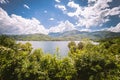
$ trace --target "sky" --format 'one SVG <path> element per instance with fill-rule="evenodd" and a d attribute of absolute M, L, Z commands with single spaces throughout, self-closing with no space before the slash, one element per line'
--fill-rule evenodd
<path fill-rule="evenodd" d="M 120 0 L 0 0 L 0 34 L 30 34 L 39 33 L 44 34 L 62 32 L 74 30 L 85 31 L 98 31 L 105 30 L 115 32 L 120 32 Z"/>

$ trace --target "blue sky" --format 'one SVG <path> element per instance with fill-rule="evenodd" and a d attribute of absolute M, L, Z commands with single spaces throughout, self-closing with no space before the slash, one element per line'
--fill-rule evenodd
<path fill-rule="evenodd" d="M 51 32 L 61 32 L 73 30 L 86 31 L 92 31 L 107 30 L 115 32 L 120 32 L 120 0 L 0 0 L 0 33 L 7 34 L 27 34 L 40 33 L 47 34 Z"/>

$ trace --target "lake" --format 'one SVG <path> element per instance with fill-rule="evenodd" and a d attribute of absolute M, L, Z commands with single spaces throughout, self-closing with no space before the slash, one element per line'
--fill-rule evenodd
<path fill-rule="evenodd" d="M 48 53 L 52 54 L 56 53 L 56 48 L 59 48 L 59 52 L 61 56 L 66 56 L 67 55 L 69 50 L 68 45 L 68 43 L 71 41 L 16 41 L 19 42 L 23 43 L 30 42 L 32 45 L 33 49 L 41 48 L 42 49 L 44 53 Z M 80 41 L 75 41 L 77 43 Z"/>
<path fill-rule="evenodd" d="M 33 50 L 36 49 L 41 48 L 42 49 L 44 53 L 48 53 L 52 54 L 56 53 L 56 48 L 59 48 L 59 52 L 61 56 L 66 56 L 67 55 L 69 50 L 68 45 L 68 43 L 71 41 L 17 41 L 17 43 L 21 42 L 21 43 L 25 44 L 24 43 L 28 42 L 32 44 Z M 96 42 L 92 42 L 94 41 L 90 42 L 95 45 L 98 45 L 100 43 Z M 75 41 L 77 45 L 79 42 L 79 41 Z"/>

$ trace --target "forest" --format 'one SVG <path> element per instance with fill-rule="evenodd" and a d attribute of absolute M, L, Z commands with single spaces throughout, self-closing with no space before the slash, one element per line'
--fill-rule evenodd
<path fill-rule="evenodd" d="M 15 43 L 17 42 L 13 39 L 7 36 L 2 35 L 1 37 L 0 35 L 0 80 L 120 80 L 120 37 L 113 38 L 101 40 L 99 41 L 99 45 L 95 45 L 90 43 L 90 40 L 85 40 L 84 42 L 80 42 L 77 44 L 73 41 L 71 41 L 68 45 L 69 49 L 68 56 L 62 57 L 58 54 L 61 54 L 59 53 L 56 48 L 56 53 L 53 54 L 55 55 L 49 54 L 47 54 L 42 51 L 42 49 L 37 49 L 32 52 L 32 45 L 29 43 L 28 42 L 24 44 L 20 43 Z"/>

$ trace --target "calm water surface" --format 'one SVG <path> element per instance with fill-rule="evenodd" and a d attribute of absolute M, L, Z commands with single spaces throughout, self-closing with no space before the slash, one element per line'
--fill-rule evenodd
<path fill-rule="evenodd" d="M 59 48 L 59 52 L 61 56 L 66 56 L 68 54 L 69 48 L 67 47 L 69 42 L 71 41 L 17 41 L 23 43 L 30 42 L 32 45 L 33 49 L 41 48 L 45 53 L 49 53 L 52 54 L 56 53 L 56 48 Z M 77 44 L 79 41 L 76 41 Z"/>

